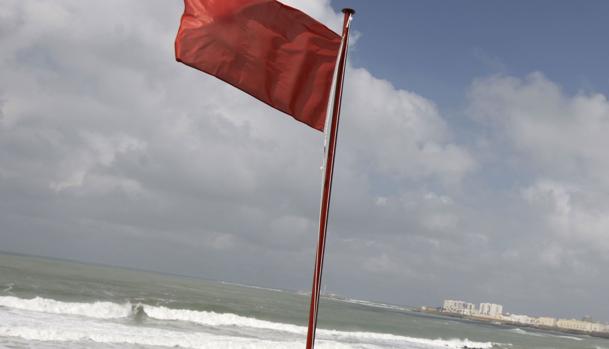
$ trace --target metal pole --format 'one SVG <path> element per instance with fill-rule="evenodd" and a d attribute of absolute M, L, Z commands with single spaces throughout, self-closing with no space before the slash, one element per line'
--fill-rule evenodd
<path fill-rule="evenodd" d="M 343 88 L 343 84 L 345 71 L 347 54 L 350 22 L 352 15 L 356 12 L 352 9 L 347 8 L 342 10 L 344 14 L 344 18 L 341 48 L 339 54 L 333 101 L 332 118 L 330 122 L 329 138 L 326 152 L 326 156 L 324 170 L 323 185 L 319 223 L 319 232 L 311 297 L 307 336 L 306 349 L 313 349 L 315 340 L 315 334 L 317 323 L 317 319 L 325 249 L 326 235 L 328 222 L 335 154 Z"/>

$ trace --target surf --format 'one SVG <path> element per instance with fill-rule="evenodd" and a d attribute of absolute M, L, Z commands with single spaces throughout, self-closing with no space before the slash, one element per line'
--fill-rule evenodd
<path fill-rule="evenodd" d="M 60 320 L 66 323 L 78 320 L 73 317 L 81 317 L 91 319 L 86 328 L 68 326 L 60 331 L 37 324 L 17 321 L 14 326 L 0 326 L 0 336 L 15 337 L 31 340 L 71 341 L 84 339 L 102 343 L 123 343 L 143 345 L 170 346 L 178 346 L 188 348 L 211 348 L 224 347 L 247 348 L 301 347 L 307 327 L 242 316 L 237 314 L 185 309 L 176 309 L 160 306 L 127 302 L 123 304 L 108 302 L 93 302 L 89 303 L 65 302 L 39 297 L 28 299 L 7 296 L 0 298 L 0 307 L 33 313 L 39 317 L 60 316 L 52 321 L 56 323 Z M 438 348 L 459 349 L 466 348 L 487 349 L 497 347 L 499 344 L 488 342 L 477 342 L 466 339 L 433 339 L 403 336 L 384 333 L 319 329 L 318 334 L 322 347 L 335 348 L 351 348 L 350 343 L 358 343 L 357 348 L 381 348 L 386 347 L 419 348 Z M 234 333 L 245 333 L 249 338 L 237 335 L 229 336 L 198 331 L 194 333 L 179 332 L 179 337 L 174 331 L 158 328 L 129 326 L 122 323 L 100 322 L 99 320 L 118 320 L 120 319 L 135 319 L 137 323 L 145 323 L 147 319 L 195 324 L 220 331 L 230 330 Z M 255 336 L 263 333 L 277 339 L 269 341 Z M 215 346 L 206 344 L 202 347 L 200 343 L 216 343 Z"/>

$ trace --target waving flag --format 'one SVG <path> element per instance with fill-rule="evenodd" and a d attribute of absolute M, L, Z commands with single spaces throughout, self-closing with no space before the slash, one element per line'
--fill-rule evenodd
<path fill-rule="evenodd" d="M 229 83 L 273 107 L 318 130 L 326 132 L 326 143 L 322 185 L 323 183 L 319 222 L 319 231 L 314 270 L 306 345 L 307 349 L 314 348 L 325 248 L 333 173 L 349 35 L 349 25 L 355 10 L 343 9 L 344 17 L 342 37 L 305 14 L 274 0 L 185 0 L 185 9 L 175 43 L 176 56 L 177 60 Z M 331 108 L 331 118 L 325 127 L 331 91 L 333 98 Z"/>
<path fill-rule="evenodd" d="M 273 107 L 318 130 L 323 131 L 334 72 L 342 37 L 302 12 L 274 0 L 185 0 L 185 9 L 175 43 L 176 59 L 180 62 L 212 75 L 238 88 Z"/>

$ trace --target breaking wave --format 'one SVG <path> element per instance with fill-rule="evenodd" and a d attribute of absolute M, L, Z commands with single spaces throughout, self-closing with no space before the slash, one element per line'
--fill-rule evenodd
<path fill-rule="evenodd" d="M 572 340 L 581 341 L 584 339 L 582 338 L 573 336 L 559 335 L 555 335 L 558 337 Z"/>
<path fill-rule="evenodd" d="M 16 309 L 38 312 L 57 314 L 75 315 L 101 319 L 113 319 L 126 317 L 131 314 L 131 305 L 128 303 L 123 305 L 109 302 L 79 303 L 71 302 L 69 303 L 38 297 L 31 299 L 24 299 L 10 296 L 0 297 L 0 306 Z"/>
<path fill-rule="evenodd" d="M 178 332 L 156 328 L 136 327 L 109 322 L 96 322 L 91 326 L 112 325 L 112 330 L 93 331 L 89 328 L 69 327 L 65 329 L 24 326 L 0 327 L 0 336 L 18 337 L 29 340 L 71 341 L 88 340 L 103 343 L 123 343 L 147 345 L 174 346 L 190 348 L 202 348 L 225 347 L 246 348 L 301 347 L 306 331 L 306 327 L 257 319 L 234 314 L 182 309 L 175 309 L 159 306 L 126 303 L 122 304 L 107 302 L 81 303 L 64 302 L 38 297 L 31 299 L 24 299 L 10 296 L 0 298 L 0 307 L 47 314 L 57 314 L 67 316 L 77 316 L 100 320 L 110 320 L 131 317 L 137 317 L 168 321 L 177 321 L 191 323 L 217 329 L 253 329 L 265 334 L 259 338 L 250 338 L 227 336 L 201 332 L 193 333 Z M 340 343 L 376 343 L 365 348 L 395 347 L 436 348 L 459 349 L 464 348 L 489 349 L 499 345 L 491 342 L 477 342 L 466 339 L 430 339 L 369 332 L 355 332 L 321 329 L 317 329 L 318 338 L 329 348 L 351 348 Z M 280 339 L 279 341 L 269 341 L 265 339 L 267 334 Z M 199 345 L 206 342 L 205 346 Z"/>
<path fill-rule="evenodd" d="M 551 333 L 544 333 L 531 331 L 527 331 L 520 328 L 509 329 L 510 332 L 532 336 L 541 337 L 555 337 L 568 339 L 578 341 L 580 341 L 584 339 L 576 336 L 562 335 Z"/>
<path fill-rule="evenodd" d="M 257 348 L 297 348 L 302 347 L 302 343 L 295 341 L 276 341 L 259 339 L 216 335 L 205 333 L 191 333 L 153 328 L 140 328 L 131 326 L 117 325 L 110 327 L 97 327 L 79 328 L 77 323 L 70 328 L 64 325 L 53 328 L 36 326 L 18 326 L 12 327 L 0 326 L 0 336 L 18 338 L 30 341 L 53 342 L 79 342 L 113 344 L 128 344 L 142 346 L 189 348 L 195 349 L 226 348 L 252 349 Z M 346 346 L 331 346 L 330 348 L 349 348 Z"/>

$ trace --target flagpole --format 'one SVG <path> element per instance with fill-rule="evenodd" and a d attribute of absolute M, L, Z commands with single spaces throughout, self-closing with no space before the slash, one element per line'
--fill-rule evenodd
<path fill-rule="evenodd" d="M 326 147 L 326 154 L 324 166 L 323 183 L 319 222 L 319 232 L 311 296 L 310 308 L 308 326 L 306 349 L 313 349 L 314 345 L 321 285 L 326 238 L 331 193 L 335 154 L 339 122 L 344 79 L 348 46 L 350 21 L 355 11 L 349 8 L 342 9 L 344 17 L 341 46 L 337 64 L 336 77 L 332 107 L 332 117 L 329 123 L 329 138 Z M 327 126 L 325 132 L 328 132 Z"/>

